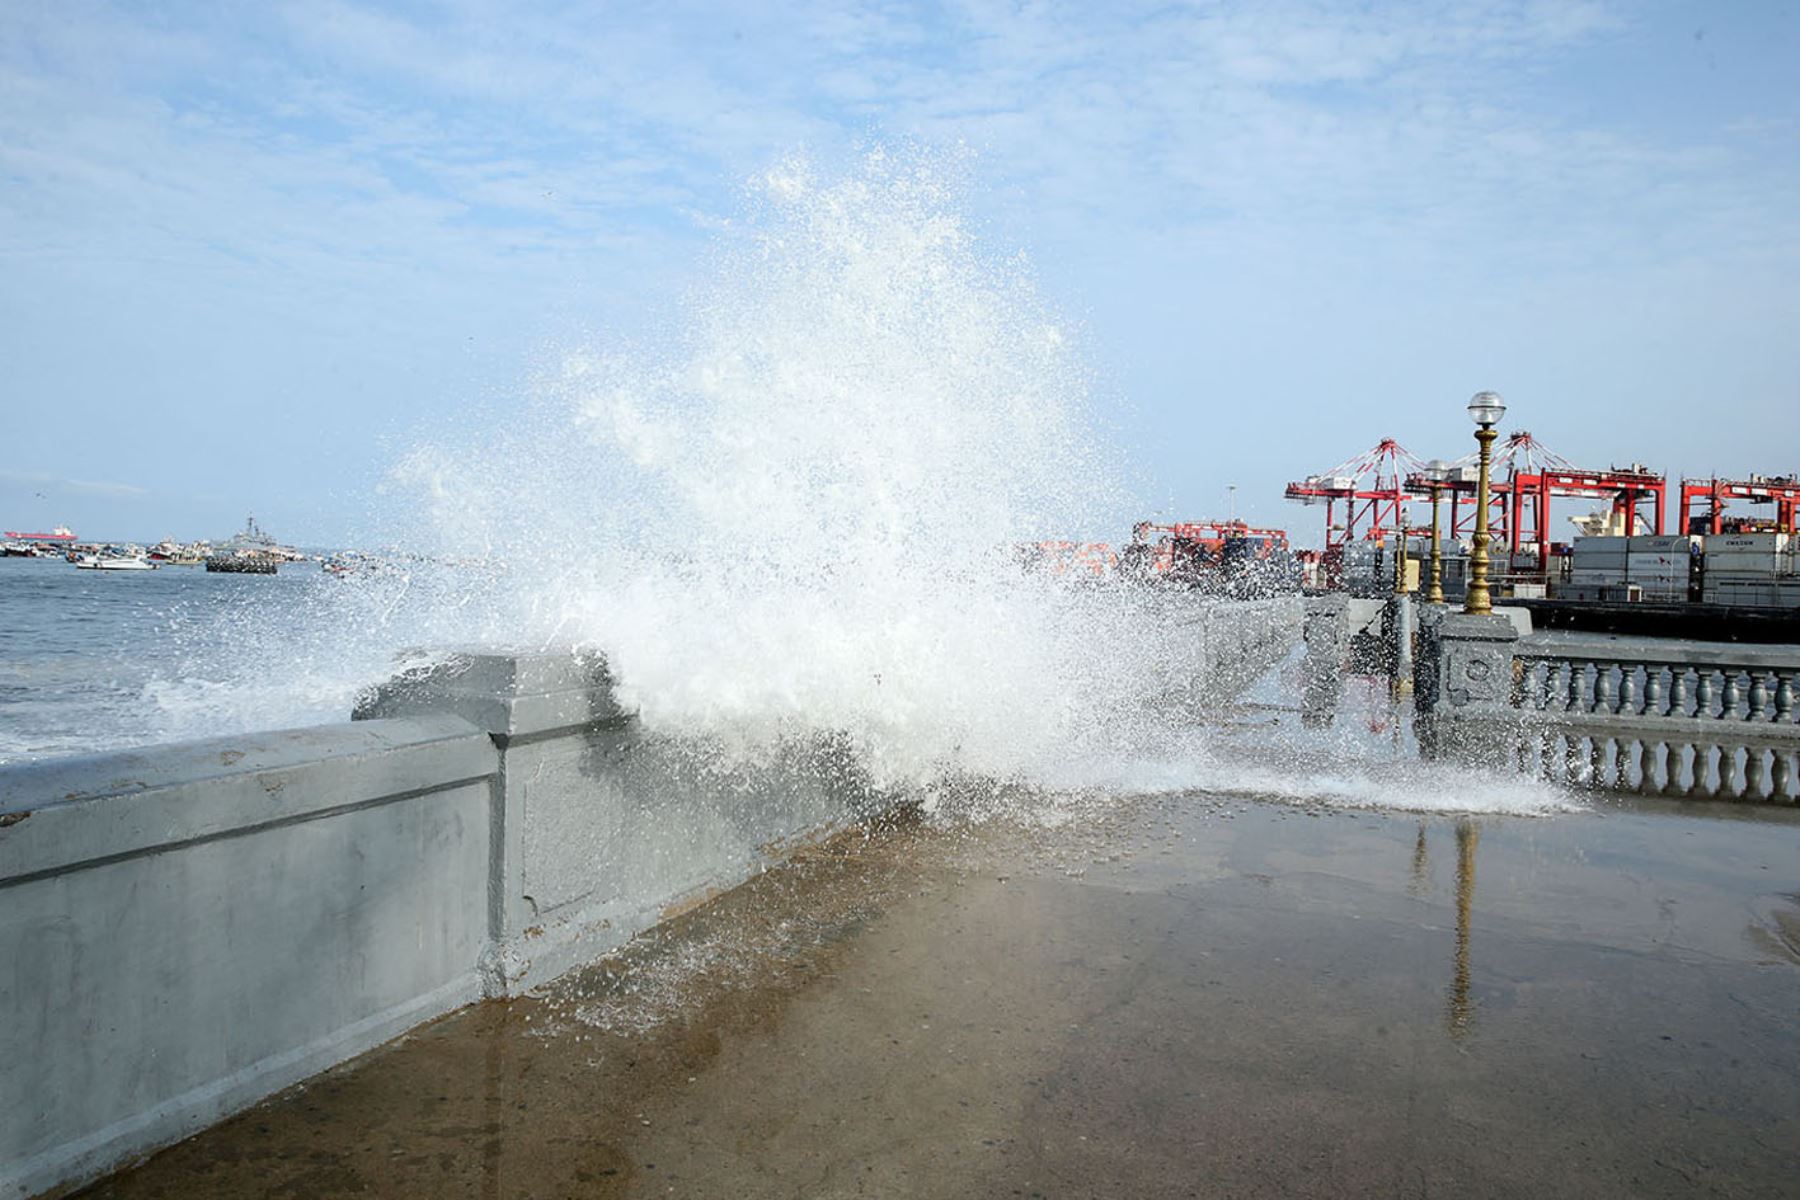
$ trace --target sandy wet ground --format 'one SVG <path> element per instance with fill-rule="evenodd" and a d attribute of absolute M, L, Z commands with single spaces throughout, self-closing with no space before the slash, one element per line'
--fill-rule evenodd
<path fill-rule="evenodd" d="M 1181 795 L 1140 801 L 1060 830 L 907 828 L 842 838 L 678 921 L 542 998 L 470 1008 L 263 1105 L 93 1189 L 102 1197 L 280 1196 L 559 1197 L 1792 1195 L 1800 1161 L 1800 813 L 1718 807 L 1607 808 L 1549 818 L 1424 818 Z"/>

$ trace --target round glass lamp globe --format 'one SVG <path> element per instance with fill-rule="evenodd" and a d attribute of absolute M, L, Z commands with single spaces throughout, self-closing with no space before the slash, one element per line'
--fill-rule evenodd
<path fill-rule="evenodd" d="M 1484 391 L 1476 394 L 1467 404 L 1467 412 L 1476 425 L 1485 428 L 1498 424 L 1506 410 L 1506 406 L 1499 394 L 1491 391 Z"/>

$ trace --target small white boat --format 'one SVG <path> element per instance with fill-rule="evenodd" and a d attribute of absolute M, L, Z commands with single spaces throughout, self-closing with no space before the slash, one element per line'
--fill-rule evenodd
<path fill-rule="evenodd" d="M 144 571 L 156 569 L 156 564 L 137 558 L 104 558 L 89 556 L 75 563 L 76 569 L 120 571 Z"/>

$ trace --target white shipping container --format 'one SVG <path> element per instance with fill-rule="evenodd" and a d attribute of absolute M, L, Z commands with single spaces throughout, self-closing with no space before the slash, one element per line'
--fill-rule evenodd
<path fill-rule="evenodd" d="M 1718 535 L 1707 540 L 1707 553 L 1712 553 L 1716 550 L 1725 552 L 1780 553 L 1788 548 L 1790 537 L 1788 533 L 1757 533 L 1753 534 Z"/>
<path fill-rule="evenodd" d="M 1756 565 L 1773 572 L 1789 555 L 1766 551 L 1729 551 L 1727 552 L 1710 552 L 1704 557 L 1708 565 L 1730 564 L 1744 566 Z"/>
<path fill-rule="evenodd" d="M 1568 577 L 1570 583 L 1580 585 L 1605 585 L 1621 583 L 1625 580 L 1622 571 L 1594 570 L 1577 569 L 1571 570 Z"/>
<path fill-rule="evenodd" d="M 1643 552 L 1686 555 L 1691 553 L 1690 547 L 1695 540 L 1692 536 L 1661 535 L 1640 535 L 1629 538 L 1629 548 L 1632 554 Z"/>

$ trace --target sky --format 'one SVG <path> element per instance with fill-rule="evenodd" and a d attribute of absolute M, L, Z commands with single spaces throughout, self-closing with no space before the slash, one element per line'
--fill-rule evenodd
<path fill-rule="evenodd" d="M 1674 477 L 1800 471 L 1800 4 L 1481 0 L 1422 3 L 604 4 L 126 3 L 12 0 L 0 8 L 0 529 L 69 524 L 86 537 L 226 536 L 251 512 L 283 540 L 325 546 L 357 539 L 377 487 L 410 440 L 442 420 L 501 419 L 559 346 L 631 336 L 695 285 L 718 227 L 742 208 L 745 180 L 800 151 L 827 163 L 889 141 L 967 154 L 970 221 L 988 252 L 1028 255 L 1040 292 L 1069 325 L 1145 515 L 1195 519 L 1237 512 L 1317 545 L 1324 515 L 1282 499 L 1282 487 L 1393 435 L 1420 457 L 1456 457 L 1472 447 L 1464 401 L 1490 387 L 1512 405 L 1507 420 L 1581 466 L 1643 462 Z"/>

